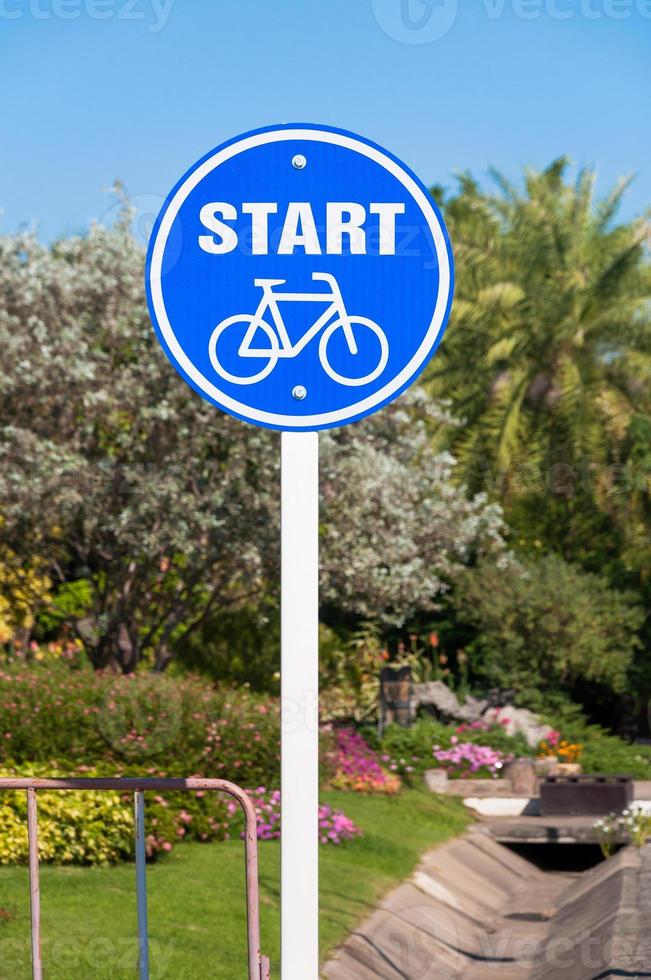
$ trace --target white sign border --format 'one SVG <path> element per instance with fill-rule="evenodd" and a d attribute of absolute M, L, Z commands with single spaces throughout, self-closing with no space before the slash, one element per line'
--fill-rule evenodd
<path fill-rule="evenodd" d="M 281 429 L 310 430 L 343 424 L 370 413 L 374 408 L 387 402 L 417 374 L 436 344 L 445 325 L 444 321 L 450 296 L 451 271 L 446 239 L 438 217 L 427 196 L 410 175 L 394 160 L 375 147 L 355 138 L 336 131 L 297 127 L 257 132 L 222 148 L 206 160 L 186 178 L 169 203 L 162 217 L 157 231 L 148 272 L 151 300 L 161 334 L 171 354 L 182 370 L 197 388 L 225 410 L 252 422 Z M 439 266 L 439 291 L 431 323 L 418 349 L 403 370 L 381 389 L 363 400 L 332 412 L 308 416 L 281 415 L 260 410 L 239 402 L 220 390 L 202 374 L 188 357 L 177 339 L 166 312 L 162 290 L 161 273 L 165 248 L 174 220 L 187 197 L 205 176 L 235 155 L 264 144 L 290 140 L 303 140 L 332 143 L 360 153 L 382 166 L 400 181 L 421 209 L 432 234 Z"/>

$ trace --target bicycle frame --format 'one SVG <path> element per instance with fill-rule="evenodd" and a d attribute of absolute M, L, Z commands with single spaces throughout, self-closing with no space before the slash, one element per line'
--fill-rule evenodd
<path fill-rule="evenodd" d="M 335 313 L 341 319 L 343 329 L 351 354 L 357 354 L 358 350 L 354 335 L 338 284 L 335 278 L 327 274 L 315 273 L 312 280 L 322 280 L 328 282 L 331 288 L 330 293 L 274 293 L 272 283 L 262 284 L 263 294 L 251 324 L 247 330 L 238 351 L 238 356 L 252 358 L 269 356 L 269 349 L 251 348 L 251 342 L 268 309 L 280 339 L 279 357 L 296 357 L 326 325 Z M 296 344 L 292 344 L 279 307 L 279 302 L 328 302 L 328 306 Z"/>

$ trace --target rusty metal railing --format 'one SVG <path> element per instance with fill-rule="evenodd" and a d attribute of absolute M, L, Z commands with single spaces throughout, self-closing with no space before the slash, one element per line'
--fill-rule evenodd
<path fill-rule="evenodd" d="M 32 967 L 32 980 L 42 980 L 41 933 L 37 795 L 39 791 L 96 790 L 128 791 L 134 793 L 135 821 L 135 842 L 138 938 L 138 964 L 140 980 L 149 980 L 149 951 L 146 877 L 145 791 L 205 791 L 222 792 L 237 800 L 245 816 L 245 838 L 248 968 L 248 980 L 270 980 L 270 959 L 260 954 L 259 893 L 258 872 L 257 823 L 255 807 L 243 789 L 228 781 L 219 779 L 180 778 L 83 778 L 41 779 L 0 778 L 0 792 L 7 790 L 26 790 L 27 796 Z"/>

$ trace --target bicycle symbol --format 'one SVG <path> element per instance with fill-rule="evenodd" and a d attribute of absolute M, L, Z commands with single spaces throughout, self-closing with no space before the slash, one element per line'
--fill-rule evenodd
<path fill-rule="evenodd" d="M 244 385 L 260 382 L 272 372 L 280 358 L 296 358 L 320 331 L 319 358 L 324 371 L 334 381 L 347 386 L 361 386 L 374 381 L 384 370 L 388 361 L 389 347 L 386 335 L 378 324 L 365 317 L 348 315 L 338 282 L 333 275 L 326 273 L 312 273 L 312 280 L 329 283 L 330 293 L 274 293 L 274 287 L 286 284 L 284 279 L 254 279 L 254 286 L 261 288 L 263 293 L 255 314 L 236 314 L 221 321 L 213 331 L 208 344 L 210 361 L 217 374 L 229 382 Z M 351 360 L 351 376 L 341 374 L 333 368 L 328 356 L 328 345 L 334 336 L 341 336 L 337 331 L 342 331 L 352 360 L 360 352 L 355 333 L 362 330 L 372 332 L 379 342 L 380 352 L 379 361 L 373 370 L 363 376 L 355 376 L 355 363 Z M 279 302 L 327 302 L 327 308 L 307 330 L 296 344 L 292 344 L 279 307 Z M 263 359 L 267 362 L 259 372 L 248 375 L 236 375 L 226 370 L 219 358 L 218 343 L 227 330 L 233 339 L 233 330 L 244 328 L 244 335 L 237 351 L 239 359 Z M 253 347 L 253 341 L 258 331 L 263 331 L 269 342 L 269 347 Z M 276 330 L 263 318 L 268 311 Z"/>

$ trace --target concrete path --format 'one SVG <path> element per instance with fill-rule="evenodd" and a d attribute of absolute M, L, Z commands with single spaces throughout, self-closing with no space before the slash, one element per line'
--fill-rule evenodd
<path fill-rule="evenodd" d="M 429 853 L 409 880 L 392 892 L 372 915 L 350 937 L 322 974 L 328 980 L 501 980 L 609 980 L 616 977 L 651 977 L 651 846 L 642 852 L 629 848 L 583 875 L 548 873 L 538 869 L 478 829 Z"/>

